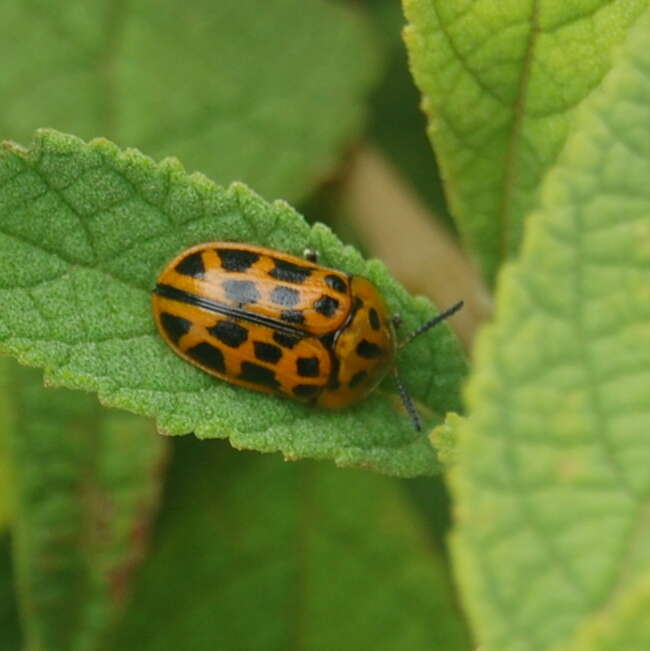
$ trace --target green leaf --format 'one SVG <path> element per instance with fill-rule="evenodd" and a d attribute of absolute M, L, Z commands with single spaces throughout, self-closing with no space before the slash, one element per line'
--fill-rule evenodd
<path fill-rule="evenodd" d="M 154 434 L 151 424 L 125 413 L 103 410 L 93 396 L 74 394 L 68 391 L 43 389 L 40 372 L 19 367 L 12 362 L 12 390 L 15 412 L 10 445 L 16 496 L 12 531 L 15 571 L 26 648 L 53 651 L 88 651 L 102 647 L 124 606 L 134 570 L 141 560 L 147 545 L 149 525 L 158 503 L 165 439 Z"/>
<path fill-rule="evenodd" d="M 433 429 L 430 435 L 432 443 L 437 451 L 439 460 L 444 464 L 446 468 L 450 468 L 455 462 L 458 433 L 464 422 L 464 418 L 455 412 L 449 412 L 444 421 Z"/>
<path fill-rule="evenodd" d="M 648 614 L 650 607 L 650 573 L 646 572 L 635 584 L 632 588 L 622 593 L 609 604 L 607 610 L 586 621 L 585 626 L 580 629 L 571 644 L 559 648 L 555 651 L 646 651 L 650 646 L 650 621 Z"/>
<path fill-rule="evenodd" d="M 451 484 L 457 503 L 458 523 L 453 543 L 458 579 L 481 647 L 487 651 L 544 650 L 565 641 L 587 616 L 607 610 L 613 599 L 627 590 L 638 575 L 650 572 L 650 522 L 647 517 L 650 491 L 650 177 L 650 48 L 650 12 L 645 12 L 603 84 L 584 107 L 559 162 L 543 187 L 541 212 L 531 215 L 521 258 L 502 274 L 495 323 L 487 328 L 476 347 L 476 369 L 467 388 L 468 420 L 462 427 Z"/>
<path fill-rule="evenodd" d="M 235 447 L 282 452 L 288 457 L 334 458 L 340 465 L 362 465 L 405 477 L 435 471 L 438 464 L 425 432 L 416 433 L 399 404 L 393 384 L 389 381 L 360 405 L 335 413 L 242 389 L 216 380 L 177 357 L 157 334 L 150 309 L 150 291 L 161 268 L 178 253 L 193 244 L 217 239 L 258 243 L 299 255 L 307 246 L 320 251 L 323 264 L 368 277 L 381 289 L 393 311 L 402 314 L 405 334 L 434 315 L 429 301 L 409 297 L 377 260 L 366 262 L 322 225 L 308 226 L 285 202 L 267 203 L 239 183 L 224 190 L 200 175 L 187 175 L 178 162 L 169 159 L 157 165 L 134 150 L 123 152 L 104 139 L 85 144 L 76 138 L 42 130 L 29 151 L 10 145 L 0 157 L 0 350 L 18 356 L 23 363 L 44 367 L 48 383 L 97 392 L 105 404 L 156 417 L 160 428 L 171 435 L 194 431 L 198 437 L 229 437 Z M 465 367 L 464 356 L 445 325 L 417 339 L 399 355 L 398 366 L 409 389 L 422 404 L 440 414 L 459 408 L 458 389 Z"/>
<path fill-rule="evenodd" d="M 313 651 L 339 649 L 471 651 L 472 647 L 454 601 L 441 557 L 432 547 L 428 534 L 395 480 L 314 463 L 286 464 L 276 458 L 235 454 L 221 443 L 184 438 L 177 441 L 165 506 L 161 515 L 156 547 L 142 570 L 131 608 L 112 648 L 147 651 L 229 649 L 276 651 L 297 648 Z"/>
<path fill-rule="evenodd" d="M 576 109 L 597 86 L 611 66 L 611 52 L 648 4 L 647 0 L 616 2 L 608 0 L 574 0 L 570 2 L 467 0 L 402 0 L 410 24 L 405 33 L 413 74 L 424 98 L 423 106 L 429 118 L 429 132 L 445 181 L 450 206 L 466 242 L 476 253 L 491 284 L 500 264 L 519 249 L 524 217 L 535 204 L 538 187 L 547 170 L 554 164 L 571 129 Z"/>
<path fill-rule="evenodd" d="M 194 0 L 190 7 L 174 0 L 140 0 L 136 3 L 94 2 L 3 3 L 0 12 L 0 58 L 4 63 L 0 84 L 0 137 L 26 142 L 36 128 L 46 125 L 90 139 L 101 135 L 123 144 L 136 146 L 159 158 L 171 154 L 181 157 L 190 168 L 202 170 L 224 183 L 242 179 L 269 197 L 301 198 L 330 172 L 341 151 L 360 130 L 364 109 L 363 102 L 376 73 L 376 58 L 368 28 L 359 12 L 326 0 L 267 0 L 256 4 L 234 0 Z"/>

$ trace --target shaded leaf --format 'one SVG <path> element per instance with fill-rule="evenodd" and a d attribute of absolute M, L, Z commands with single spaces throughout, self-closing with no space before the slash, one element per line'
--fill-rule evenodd
<path fill-rule="evenodd" d="M 378 261 L 365 262 L 354 250 L 343 246 L 323 225 L 308 226 L 285 202 L 266 203 L 240 183 L 224 190 L 199 174 L 188 176 L 176 160 L 166 160 L 157 165 L 134 150 L 123 152 L 104 139 L 85 144 L 76 138 L 41 130 L 31 150 L 8 146 L 0 157 L 0 349 L 18 356 L 23 363 L 44 367 L 49 383 L 97 392 L 105 404 L 156 417 L 161 430 L 175 435 L 193 431 L 200 437 L 229 437 L 235 447 L 282 452 L 288 457 L 334 458 L 340 465 L 362 465 L 405 477 L 435 471 L 438 463 L 425 433 L 416 433 L 403 412 L 391 381 L 357 406 L 335 413 L 256 393 L 215 380 L 177 357 L 156 333 L 150 306 L 150 291 L 161 268 L 178 253 L 193 244 L 218 239 L 257 243 L 300 255 L 305 248 L 319 249 L 323 264 L 369 277 L 380 288 L 393 311 L 402 314 L 404 334 L 433 315 L 429 301 L 409 297 Z M 466 366 L 461 351 L 445 325 L 417 339 L 399 355 L 398 366 L 411 393 L 428 408 L 440 414 L 459 407 L 458 388 Z"/>
<path fill-rule="evenodd" d="M 418 196 L 425 200 L 430 210 L 450 228 L 455 226 L 448 213 L 443 192 L 442 182 L 437 171 L 436 161 L 426 135 L 426 119 L 420 109 L 420 94 L 408 69 L 407 55 L 401 36 L 405 21 L 400 4 L 394 0 L 372 0 L 367 7 L 379 37 L 383 38 L 386 52 L 386 65 L 379 84 L 372 94 L 368 130 L 368 139 L 380 147 L 382 151 L 400 170 L 417 191 Z"/>
<path fill-rule="evenodd" d="M 333 167 L 340 152 L 361 128 L 364 98 L 375 75 L 376 62 L 369 31 L 360 14 L 340 4 L 321 0 L 268 0 L 260 4 L 232 0 L 194 0 L 190 8 L 172 0 L 138 0 L 134 2 L 58 1 L 43 3 L 5 3 L 0 10 L 0 57 L 4 63 L 0 82 L 0 137 L 26 142 L 36 128 L 45 125 L 90 138 L 103 135 L 123 144 L 134 145 L 156 156 L 180 155 L 190 168 L 204 170 L 222 182 L 245 180 L 270 197 L 302 198 Z"/>
<path fill-rule="evenodd" d="M 612 2 L 608 0 L 582 0 L 562 3 L 533 0 L 498 3 L 489 0 L 404 0 L 405 11 L 410 24 L 405 33 L 414 77 L 424 96 L 423 105 L 429 117 L 429 134 L 441 167 L 451 210 L 469 246 L 477 253 L 488 280 L 493 284 L 498 266 L 520 247 L 524 217 L 534 205 L 540 180 L 557 159 L 573 122 L 575 110 L 598 85 L 611 66 L 611 51 L 623 40 L 629 28 L 648 5 L 647 0 Z"/>
<path fill-rule="evenodd" d="M 21 636 L 19 625 L 16 600 L 14 590 L 13 574 L 11 565 L 10 542 L 8 536 L 2 535 L 0 539 L 0 651 L 15 651 L 21 648 Z"/>
<path fill-rule="evenodd" d="M 531 216 L 521 259 L 502 275 L 495 324 L 487 328 L 476 349 L 476 370 L 466 391 L 470 415 L 461 429 L 451 488 L 457 500 L 458 525 L 453 543 L 459 581 L 482 649 L 499 651 L 547 649 L 566 640 L 588 616 L 603 611 L 642 574 L 650 570 L 650 524 L 646 516 L 650 486 L 650 184 L 650 51 L 648 47 L 650 13 L 645 13 L 601 88 L 586 104 L 557 167 L 551 172 L 542 192 L 542 211 Z"/>
<path fill-rule="evenodd" d="M 112 648 L 124 649 L 205 651 L 218 648 L 270 651 L 298 648 L 312 651 L 357 648 L 460 651 L 473 649 L 452 598 L 447 574 L 423 527 L 394 480 L 356 471 L 343 471 L 319 463 L 283 464 L 278 458 L 235 454 L 221 443 L 188 439 L 177 440 L 165 508 L 161 515 L 155 550 L 141 572 L 134 603 Z"/>
<path fill-rule="evenodd" d="M 65 391 L 43 389 L 40 372 L 12 364 L 12 390 L 15 412 L 10 445 L 16 496 L 12 531 L 15 569 L 23 628 L 28 648 L 52 651 L 88 651 L 102 648 L 125 603 L 134 570 L 141 560 L 148 540 L 149 524 L 157 506 L 162 462 L 165 457 L 165 439 L 154 434 L 151 424 L 129 414 L 101 409 L 94 397 Z"/>
<path fill-rule="evenodd" d="M 12 412 L 11 385 L 8 371 L 13 363 L 7 358 L 0 358 L 0 534 L 8 525 L 11 519 L 13 496 L 13 481 L 8 450 L 10 429 L 13 425 L 12 420 Z"/>

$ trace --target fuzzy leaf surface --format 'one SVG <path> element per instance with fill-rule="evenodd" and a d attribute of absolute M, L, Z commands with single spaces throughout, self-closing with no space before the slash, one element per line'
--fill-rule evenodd
<path fill-rule="evenodd" d="M 552 651 L 646 651 L 650 646 L 650 621 L 648 614 L 650 607 L 650 573 L 645 572 L 630 588 L 613 599 L 607 610 L 599 612 L 585 622 L 570 644 L 563 645 Z"/>
<path fill-rule="evenodd" d="M 541 651 L 566 641 L 587 618 L 607 611 L 650 567 L 650 344 L 650 53 L 650 13 L 646 13 L 631 33 L 611 72 L 581 111 L 567 146 L 543 188 L 541 210 L 531 216 L 521 258 L 502 274 L 495 323 L 487 328 L 476 349 L 476 368 L 467 390 L 469 416 L 460 429 L 451 486 L 457 502 L 458 523 L 453 543 L 458 579 L 481 647 L 489 651 Z"/>
<path fill-rule="evenodd" d="M 612 52 L 648 5 L 647 0 L 616 2 L 608 0 L 574 0 L 570 3 L 541 0 L 402 0 L 409 25 L 405 33 L 413 74 L 423 96 L 423 107 L 429 118 L 429 135 L 439 160 L 452 213 L 469 247 L 475 251 L 490 284 L 502 262 L 520 248 L 524 217 L 533 208 L 541 179 L 557 159 L 569 133 L 577 107 L 596 89 L 611 66 Z"/>
<path fill-rule="evenodd" d="M 361 465 L 404 477 L 435 472 L 438 462 L 425 432 L 416 432 L 401 409 L 394 385 L 388 381 L 361 404 L 335 413 L 246 390 L 217 380 L 178 358 L 157 334 L 151 311 L 151 293 L 157 274 L 175 255 L 194 244 L 218 239 L 260 244 L 299 255 L 308 247 L 320 251 L 322 264 L 367 277 L 377 285 L 393 311 L 402 314 L 405 334 L 435 314 L 428 300 L 410 297 L 377 260 L 366 262 L 322 225 L 310 226 L 284 202 L 268 204 L 240 183 L 223 189 L 199 174 L 188 175 L 176 160 L 155 163 L 134 150 L 122 151 L 104 139 L 87 144 L 73 137 L 41 130 L 29 151 L 9 144 L 0 157 L 0 347 L 26 363 L 44 368 L 49 383 L 97 392 L 104 403 L 156 418 L 161 429 L 170 434 L 193 432 L 200 437 L 229 437 L 234 447 L 283 452 L 286 457 L 334 458 L 340 465 Z M 417 339 L 397 357 L 403 381 L 422 406 L 440 415 L 459 408 L 459 386 L 466 366 L 461 350 L 445 325 Z"/>

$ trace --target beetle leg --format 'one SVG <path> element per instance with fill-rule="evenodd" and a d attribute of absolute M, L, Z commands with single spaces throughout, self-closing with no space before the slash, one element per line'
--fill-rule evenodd
<path fill-rule="evenodd" d="M 314 263 L 318 263 L 319 253 L 316 249 L 306 248 L 303 253 L 303 257 L 310 262 Z"/>
<path fill-rule="evenodd" d="M 394 366 L 392 372 L 402 403 L 409 416 L 414 428 L 418 432 L 422 430 L 422 422 L 420 417 L 411 397 L 402 383 L 396 368 Z"/>

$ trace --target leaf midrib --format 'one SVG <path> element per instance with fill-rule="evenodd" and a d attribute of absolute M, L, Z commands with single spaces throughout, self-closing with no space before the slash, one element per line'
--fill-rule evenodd
<path fill-rule="evenodd" d="M 539 0 L 532 0 L 530 19 L 530 29 L 516 95 L 513 106 L 513 118 L 508 140 L 504 168 L 501 204 L 498 211 L 499 221 L 499 257 L 498 264 L 504 261 L 509 255 L 510 235 L 514 186 L 517 180 L 518 164 L 525 113 L 526 103 L 528 96 L 531 69 L 535 48 L 540 30 L 539 21 Z"/>

